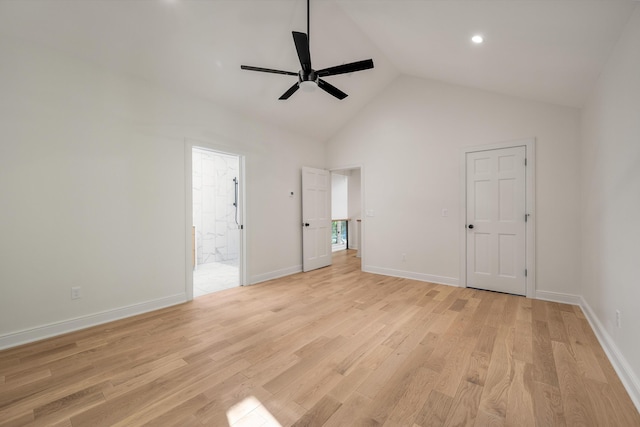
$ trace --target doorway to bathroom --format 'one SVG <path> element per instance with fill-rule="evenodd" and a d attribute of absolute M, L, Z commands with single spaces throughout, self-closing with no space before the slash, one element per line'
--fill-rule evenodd
<path fill-rule="evenodd" d="M 192 211 L 191 248 L 193 275 L 193 298 L 242 285 L 242 270 L 243 194 L 243 173 L 241 156 L 195 146 L 191 148 L 192 183 Z"/>

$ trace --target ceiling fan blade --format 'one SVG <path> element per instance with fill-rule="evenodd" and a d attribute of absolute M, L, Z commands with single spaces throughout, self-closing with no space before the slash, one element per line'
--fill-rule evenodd
<path fill-rule="evenodd" d="M 282 100 L 286 100 L 294 93 L 299 89 L 299 83 L 296 82 L 293 86 L 288 89 L 279 99 Z"/>
<path fill-rule="evenodd" d="M 249 66 L 245 65 L 241 65 L 241 69 L 246 70 L 263 72 L 279 74 L 288 75 L 293 75 L 297 77 L 298 73 L 286 71 L 271 69 L 259 67 Z"/>
<path fill-rule="evenodd" d="M 359 61 L 323 69 L 316 72 L 319 77 L 323 77 L 359 71 L 374 68 L 373 59 L 366 59 L 368 60 Z"/>
<path fill-rule="evenodd" d="M 341 100 L 347 97 L 348 95 L 340 90 L 334 86 L 321 79 L 317 80 L 318 87 L 337 98 Z"/>
<path fill-rule="evenodd" d="M 311 71 L 311 62 L 309 46 L 308 38 L 307 34 L 299 32 L 294 31 L 292 32 L 294 41 L 301 66 L 303 71 L 307 72 Z"/>

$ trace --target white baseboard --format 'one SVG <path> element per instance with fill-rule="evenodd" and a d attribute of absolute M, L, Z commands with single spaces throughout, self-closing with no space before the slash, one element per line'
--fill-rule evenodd
<path fill-rule="evenodd" d="M 567 304 L 572 305 L 581 305 L 581 297 L 577 295 L 560 293 L 549 291 L 536 290 L 535 294 L 535 298 L 542 300 Z"/>
<path fill-rule="evenodd" d="M 611 337 L 585 299 L 580 296 L 580 305 L 595 334 L 598 339 L 608 358 L 630 396 L 638 411 L 640 411 L 640 381 L 639 379 Z"/>
<path fill-rule="evenodd" d="M 256 275 L 251 277 L 249 284 L 251 285 L 286 276 L 302 272 L 302 265 L 298 265 L 270 272 Z"/>
<path fill-rule="evenodd" d="M 40 326 L 0 336 L 0 350 L 5 349 L 59 335 L 79 330 L 117 320 L 152 311 L 178 304 L 186 302 L 186 293 L 171 296 L 132 305 L 115 309 Z"/>
<path fill-rule="evenodd" d="M 388 276 L 398 277 L 439 284 L 459 287 L 459 279 L 451 277 L 433 275 L 408 271 L 392 269 L 367 265 L 362 267 L 362 271 L 370 273 Z"/>

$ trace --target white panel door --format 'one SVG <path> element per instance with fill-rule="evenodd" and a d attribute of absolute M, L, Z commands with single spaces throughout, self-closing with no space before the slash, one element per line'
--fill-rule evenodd
<path fill-rule="evenodd" d="M 306 167 L 302 167 L 302 197 L 303 241 L 303 271 L 308 271 L 331 265 L 331 179 L 329 171 Z"/>
<path fill-rule="evenodd" d="M 526 262 L 526 192 L 525 167 L 526 146 L 508 148 L 466 153 L 466 187 L 467 203 L 466 222 L 467 244 L 467 287 L 478 288 L 526 296 L 526 280 L 525 276 Z"/>

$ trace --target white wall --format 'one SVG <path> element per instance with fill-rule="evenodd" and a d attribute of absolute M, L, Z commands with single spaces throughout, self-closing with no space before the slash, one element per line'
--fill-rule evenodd
<path fill-rule="evenodd" d="M 29 43 L 2 37 L 0 41 L 0 192 L 0 347 L 109 318 L 185 299 L 185 138 L 217 144 L 246 155 L 247 191 L 248 270 L 250 282 L 301 269 L 300 169 L 303 165 L 323 168 L 326 154 L 321 144 L 236 115 L 202 99 L 175 93 Z M 70 300 L 70 287 L 82 286 L 82 299 Z"/>
<path fill-rule="evenodd" d="M 560 107 L 412 77 L 400 77 L 383 92 L 338 134 L 328 142 L 328 166 L 337 168 L 344 164 L 361 164 L 364 168 L 365 209 L 373 211 L 374 217 L 364 217 L 366 234 L 363 264 L 365 270 L 453 284 L 459 284 L 459 245 L 461 209 L 460 202 L 460 147 L 536 137 L 537 163 L 536 201 L 537 290 L 573 295 L 579 292 L 579 162 L 578 158 L 579 110 Z M 448 208 L 449 217 L 441 217 L 442 208 Z M 404 252 L 407 261 L 401 261 Z"/>
<path fill-rule="evenodd" d="M 604 342 L 609 344 L 613 355 L 626 373 L 619 371 L 640 408 L 640 343 L 638 329 L 640 325 L 640 287 L 639 283 L 640 235 L 640 77 L 640 6 L 636 8 L 584 110 L 582 120 L 581 174 L 582 192 L 582 272 L 581 279 L 583 295 L 594 316 Z M 616 328 L 615 311 L 621 311 L 621 328 Z"/>

